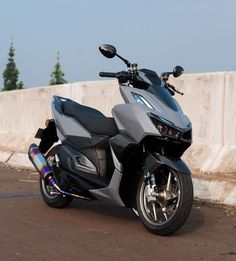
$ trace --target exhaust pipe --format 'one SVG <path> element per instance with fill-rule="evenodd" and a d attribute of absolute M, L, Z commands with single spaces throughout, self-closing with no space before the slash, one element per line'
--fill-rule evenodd
<path fill-rule="evenodd" d="M 50 166 L 49 166 L 47 161 L 43 154 L 40 151 L 37 145 L 35 144 L 31 144 L 29 148 L 28 155 L 30 160 L 43 179 L 45 179 L 50 176 L 52 175 L 52 171 Z"/>
<path fill-rule="evenodd" d="M 53 174 L 52 170 L 43 154 L 40 151 L 37 145 L 35 144 L 31 144 L 29 148 L 28 155 L 30 160 L 34 166 L 36 170 L 37 170 L 42 178 L 43 179 L 48 181 L 50 185 L 54 187 L 57 191 L 61 193 L 62 195 L 69 196 L 86 200 L 91 200 L 91 198 L 85 197 L 75 194 L 71 193 L 61 190 L 53 176 Z"/>

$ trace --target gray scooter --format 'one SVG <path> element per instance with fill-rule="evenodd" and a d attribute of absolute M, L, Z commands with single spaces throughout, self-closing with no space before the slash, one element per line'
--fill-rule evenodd
<path fill-rule="evenodd" d="M 52 100 L 52 109 L 53 119 L 47 120 L 45 129 L 39 129 L 35 137 L 41 139 L 39 146 L 35 144 L 30 145 L 28 154 L 31 161 L 40 174 L 40 188 L 42 197 L 49 206 L 57 208 L 65 207 L 75 198 L 86 200 L 99 200 L 131 208 L 139 217 L 142 223 L 150 232 L 161 235 L 168 235 L 174 232 L 183 225 L 191 210 L 193 199 L 193 189 L 190 170 L 181 159 L 182 154 L 192 144 L 192 128 L 190 120 L 183 113 L 178 103 L 173 97 L 175 93 L 184 94 L 168 83 L 169 76 L 179 77 L 183 72 L 182 66 L 176 66 L 172 72 L 162 73 L 160 78 L 154 71 L 146 69 L 138 69 L 137 64 L 132 64 L 118 54 L 115 47 L 104 43 L 99 48 L 100 52 L 107 58 L 117 57 L 124 61 L 129 70 L 116 73 L 100 72 L 100 77 L 108 77 L 117 78 L 120 86 L 120 91 L 125 103 L 117 105 L 112 109 L 112 117 L 106 117 L 98 110 L 77 103 L 67 98 L 54 96 Z"/>

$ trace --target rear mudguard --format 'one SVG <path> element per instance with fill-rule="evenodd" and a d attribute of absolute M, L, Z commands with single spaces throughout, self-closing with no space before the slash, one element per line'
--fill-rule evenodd
<path fill-rule="evenodd" d="M 41 139 L 39 146 L 40 151 L 44 154 L 51 148 L 54 143 L 58 141 L 57 133 L 56 131 L 56 127 L 55 123 L 53 119 L 50 119 L 46 128 L 44 129 L 38 129 L 37 134 L 36 132 L 35 138 L 37 138 Z"/>
<path fill-rule="evenodd" d="M 53 156 L 58 153 L 63 145 L 61 144 L 57 144 L 59 145 L 56 145 L 50 148 L 51 149 L 47 152 L 46 157 Z"/>
<path fill-rule="evenodd" d="M 185 163 L 180 159 L 178 159 L 164 155 L 160 155 L 156 153 L 151 154 L 150 152 L 145 159 L 144 166 L 145 164 L 145 169 L 149 171 L 149 173 L 155 172 L 154 171 L 158 168 L 159 168 L 163 166 L 166 166 L 175 170 L 183 174 L 187 175 L 191 175 L 191 173 L 189 169 Z"/>

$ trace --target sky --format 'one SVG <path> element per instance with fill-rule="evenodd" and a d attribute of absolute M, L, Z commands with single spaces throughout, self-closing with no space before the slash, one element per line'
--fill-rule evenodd
<path fill-rule="evenodd" d="M 47 86 L 56 61 L 57 50 L 60 52 L 60 62 L 67 81 L 71 82 L 99 80 L 98 71 L 118 71 L 125 69 L 125 65 L 118 58 L 108 59 L 102 56 L 98 50 L 98 46 L 103 43 L 110 43 L 117 48 L 118 53 L 132 62 L 137 62 L 140 68 L 148 68 L 160 72 L 172 70 L 175 65 L 182 65 L 187 73 L 223 71 L 236 71 L 236 59 L 235 55 L 236 41 L 236 0 L 170 0 L 166 1 L 152 0 L 52 0 L 0 0 L 0 72 L 2 73 L 6 66 L 11 39 L 13 38 L 16 64 L 20 72 L 19 80 L 23 80 L 26 87 Z M 0 88 L 3 84 L 2 77 L 0 74 Z"/>

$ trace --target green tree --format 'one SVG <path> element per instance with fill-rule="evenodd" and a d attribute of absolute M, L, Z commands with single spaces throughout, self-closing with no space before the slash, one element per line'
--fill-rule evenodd
<path fill-rule="evenodd" d="M 18 89 L 23 89 L 24 87 L 24 85 L 23 81 L 20 81 L 18 84 Z"/>
<path fill-rule="evenodd" d="M 57 52 L 57 62 L 54 68 L 54 70 L 51 74 L 51 78 L 49 84 L 52 85 L 64 84 L 68 82 L 64 79 L 64 73 L 61 69 L 60 60 L 60 54 L 61 53 Z"/>
<path fill-rule="evenodd" d="M 13 42 L 11 42 L 11 44 L 9 52 L 8 63 L 6 64 L 6 68 L 3 73 L 4 84 L 3 91 L 6 91 L 19 89 L 23 89 L 24 85 L 22 81 L 21 80 L 18 84 L 19 71 L 16 66 L 14 59 L 15 54 L 15 50 L 13 47 Z"/>

